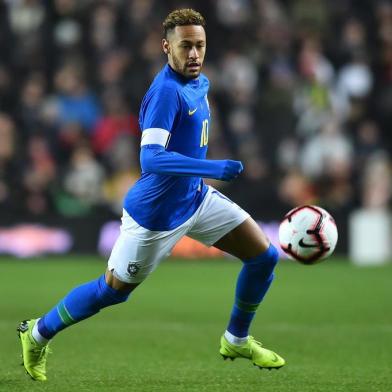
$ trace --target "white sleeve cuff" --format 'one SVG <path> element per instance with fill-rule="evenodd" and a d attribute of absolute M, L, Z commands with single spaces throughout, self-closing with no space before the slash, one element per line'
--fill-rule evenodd
<path fill-rule="evenodd" d="M 144 130 L 142 133 L 141 142 L 141 146 L 147 145 L 150 144 L 157 144 L 166 147 L 169 141 L 170 137 L 170 132 L 164 129 L 158 128 L 151 128 Z"/>

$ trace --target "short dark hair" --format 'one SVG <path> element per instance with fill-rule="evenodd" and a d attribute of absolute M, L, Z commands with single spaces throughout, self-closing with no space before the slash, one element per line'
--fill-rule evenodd
<path fill-rule="evenodd" d="M 177 26 L 198 25 L 205 27 L 205 20 L 203 16 L 198 12 L 189 8 L 184 9 L 178 9 L 171 12 L 166 18 L 163 23 L 164 37 L 167 38 L 167 34 Z"/>

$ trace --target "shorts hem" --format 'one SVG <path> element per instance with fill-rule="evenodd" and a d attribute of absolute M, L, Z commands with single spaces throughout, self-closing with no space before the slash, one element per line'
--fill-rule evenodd
<path fill-rule="evenodd" d="M 225 230 L 221 231 L 219 234 L 218 238 L 214 239 L 214 241 L 213 242 L 209 241 L 208 242 L 204 242 L 202 243 L 208 247 L 209 247 L 213 246 L 216 242 L 223 238 L 225 235 L 229 233 L 244 222 L 250 217 L 250 214 L 246 214 L 248 215 L 244 215 L 241 219 L 239 219 L 234 223 L 233 221 L 233 225 L 227 226 L 226 225 Z"/>

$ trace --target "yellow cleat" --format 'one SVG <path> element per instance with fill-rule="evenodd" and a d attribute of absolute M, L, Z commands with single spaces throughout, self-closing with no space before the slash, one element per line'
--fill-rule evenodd
<path fill-rule="evenodd" d="M 37 320 L 26 320 L 21 322 L 17 329 L 22 346 L 22 351 L 23 365 L 33 380 L 40 381 L 47 381 L 46 372 L 46 362 L 49 351 L 48 344 L 44 345 L 38 344 L 34 339 L 31 333 L 36 321 Z"/>
<path fill-rule="evenodd" d="M 232 360 L 236 358 L 243 358 L 250 359 L 254 365 L 259 367 L 261 369 L 278 369 L 285 365 L 285 360 L 277 354 L 269 349 L 263 348 L 261 343 L 257 341 L 251 336 L 249 336 L 247 342 L 242 345 L 235 345 L 228 342 L 225 336 L 221 336 L 221 342 L 220 353 L 226 361 L 227 357 Z"/>

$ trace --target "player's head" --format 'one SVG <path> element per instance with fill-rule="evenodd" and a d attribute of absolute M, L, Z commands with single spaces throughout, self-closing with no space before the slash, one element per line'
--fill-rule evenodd
<path fill-rule="evenodd" d="M 168 60 L 169 64 L 174 70 L 187 78 L 196 78 L 199 76 L 204 59 L 206 48 L 205 20 L 201 14 L 192 9 L 179 9 L 172 12 L 168 15 L 163 23 L 164 35 L 162 42 L 163 51 L 168 55 Z"/>

